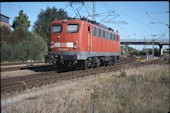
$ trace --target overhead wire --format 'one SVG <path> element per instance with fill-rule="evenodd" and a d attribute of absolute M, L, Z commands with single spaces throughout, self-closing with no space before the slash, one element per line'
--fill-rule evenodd
<path fill-rule="evenodd" d="M 27 9 L 20 6 L 18 6 L 14 4 L 8 3 L 8 2 L 5 4 L 11 5 L 20 9 L 23 9 L 28 11 L 34 14 L 36 13 L 37 14 L 39 12 L 35 12 Z"/>
<path fill-rule="evenodd" d="M 143 24 L 144 25 L 148 26 L 147 24 L 138 19 L 127 14 L 114 8 L 110 8 L 110 6 L 104 3 L 101 3 L 104 5 L 108 8 L 112 9 L 110 10 L 114 9 L 114 10 L 123 14 L 137 21 L 138 22 Z M 154 29 L 149 26 L 154 32 L 156 32 Z"/>
<path fill-rule="evenodd" d="M 111 9 L 112 11 L 114 9 L 115 11 L 120 12 L 120 13 L 125 15 L 130 18 L 140 23 L 142 23 L 142 24 L 147 26 L 147 24 L 138 19 L 136 19 L 136 18 L 129 15 L 123 12 L 116 9 L 115 8 L 110 8 L 110 6 L 104 3 L 101 4 L 104 5 L 106 7 Z"/>
<path fill-rule="evenodd" d="M 75 13 L 76 14 L 75 18 L 76 17 L 80 14 L 77 14 L 77 13 L 74 9 L 72 5 L 72 3 L 70 3 L 70 5 Z"/>
<path fill-rule="evenodd" d="M 70 5 L 70 3 L 67 3 L 65 6 L 64 10 L 66 10 Z"/>
<path fill-rule="evenodd" d="M 103 5 L 108 8 L 110 6 L 108 6 L 104 3 L 101 4 Z M 131 25 L 130 24 L 131 28 L 135 30 Z M 128 31 L 130 30 L 127 30 L 125 27 L 126 31 Z M 120 28 L 120 25 L 117 26 Z M 114 8 L 114 10 L 118 10 L 116 9 Z M 120 15 L 119 18 L 121 18 L 122 19 Z M 133 34 L 136 34 L 134 33 L 130 32 Z M 112 8 L 111 10 L 113 10 Z M 119 12 L 121 12 L 120 10 Z M 145 24 L 144 22 L 143 24 Z M 123 29 L 122 31 L 124 31 Z M 105 4 L 106 5 L 104 5 L 104 4 Z M 122 30 L 122 27 L 121 28 Z"/>
<path fill-rule="evenodd" d="M 151 13 L 169 13 L 169 11 L 165 11 L 167 12 L 148 12 Z"/>
<path fill-rule="evenodd" d="M 66 4 L 65 9 L 69 7 L 70 5 L 76 15 L 74 18 L 75 18 L 79 16 L 81 18 L 82 18 L 82 14 L 81 16 L 80 11 L 83 12 L 82 9 L 83 11 L 83 6 L 85 8 L 87 15 L 88 13 L 87 18 L 88 16 L 89 18 L 90 14 L 87 8 L 85 3 L 83 2 L 81 2 L 81 6 L 75 9 L 73 5 L 74 2 L 68 2 L 70 3 Z M 68 4 L 69 4 L 69 5 L 68 6 Z"/>
<path fill-rule="evenodd" d="M 112 15 L 109 15 L 115 11 L 112 11 L 112 12 L 108 14 L 108 15 L 104 18 L 99 22 L 101 23 L 110 16 Z"/>
<path fill-rule="evenodd" d="M 169 25 L 163 22 L 156 18 L 152 16 L 147 13 L 147 15 L 151 17 L 152 18 L 153 18 L 161 23 L 165 24 L 166 26 L 170 26 Z"/>
<path fill-rule="evenodd" d="M 145 13 L 143 14 L 145 14 L 152 19 L 156 19 L 157 20 L 161 23 L 163 23 L 168 26 L 169 26 L 169 25 L 165 23 L 154 17 L 148 14 L 149 13 L 138 5 L 134 3 L 132 4 L 137 7 L 139 9 Z M 158 32 L 155 30 L 150 26 L 149 26 L 154 32 Z"/>
<path fill-rule="evenodd" d="M 102 4 L 106 6 L 106 7 L 111 9 L 112 11 L 113 9 L 116 10 L 118 12 L 119 12 L 135 20 L 140 23 L 145 24 L 143 25 L 148 25 L 140 20 L 138 20 L 138 19 L 127 14 L 112 7 L 112 8 L 108 5 L 104 3 Z"/>
<path fill-rule="evenodd" d="M 109 22 L 113 22 L 113 18 L 114 19 L 118 17 L 120 16 L 118 15 L 116 15 L 116 16 L 104 22 L 107 22 L 105 23 Z"/>
<path fill-rule="evenodd" d="M 90 14 L 86 6 L 86 4 L 84 4 L 84 6 L 88 14 L 88 18 L 90 15 Z"/>

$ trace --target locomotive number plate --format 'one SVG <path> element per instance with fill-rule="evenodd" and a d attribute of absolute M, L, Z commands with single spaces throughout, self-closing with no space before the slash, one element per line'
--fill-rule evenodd
<path fill-rule="evenodd" d="M 68 48 L 58 48 L 58 51 L 68 51 Z"/>

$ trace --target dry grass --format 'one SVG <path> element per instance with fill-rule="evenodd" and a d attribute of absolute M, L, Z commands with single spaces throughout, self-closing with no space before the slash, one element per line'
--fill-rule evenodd
<path fill-rule="evenodd" d="M 130 69 L 124 71 L 125 76 L 121 76 L 122 72 L 112 72 L 105 74 L 101 74 L 97 76 L 91 81 L 87 81 L 81 82 L 75 86 L 70 88 L 67 88 L 46 93 L 46 94 L 39 96 L 30 97 L 22 101 L 1 106 L 2 113 L 167 113 L 169 109 L 169 88 L 170 84 L 169 71 L 169 65 L 151 65 L 143 67 Z"/>

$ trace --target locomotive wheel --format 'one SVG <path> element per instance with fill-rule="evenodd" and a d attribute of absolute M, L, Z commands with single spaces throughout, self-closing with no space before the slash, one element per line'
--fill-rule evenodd
<path fill-rule="evenodd" d="M 101 64 L 100 59 L 98 57 L 96 60 L 97 67 L 99 67 Z"/>
<path fill-rule="evenodd" d="M 88 68 L 88 61 L 86 60 L 82 61 L 78 61 L 77 66 L 76 64 L 76 69 L 84 70 Z"/>
<path fill-rule="evenodd" d="M 86 60 L 82 62 L 82 69 L 85 70 L 88 68 L 88 60 Z"/>
<path fill-rule="evenodd" d="M 62 72 L 65 71 L 65 67 L 67 67 L 63 64 L 59 64 L 58 67 L 58 72 Z"/>
<path fill-rule="evenodd" d="M 101 57 L 100 60 L 101 66 L 105 66 L 105 62 L 104 57 Z"/>
<path fill-rule="evenodd" d="M 97 62 L 98 58 L 94 57 L 93 60 L 92 64 L 92 68 L 96 68 L 97 66 L 97 64 L 98 60 Z"/>

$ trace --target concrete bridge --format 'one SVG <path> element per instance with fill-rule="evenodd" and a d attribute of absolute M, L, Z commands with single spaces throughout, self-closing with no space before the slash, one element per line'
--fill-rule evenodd
<path fill-rule="evenodd" d="M 152 47 L 153 51 L 152 49 L 153 52 L 152 53 L 154 57 L 154 45 L 158 45 L 159 46 L 159 50 L 161 55 L 163 54 L 163 50 L 162 49 L 163 45 L 170 45 L 170 40 L 168 39 L 120 39 L 121 45 L 127 45 L 125 46 L 132 45 L 152 45 Z"/>
<path fill-rule="evenodd" d="M 169 39 L 165 39 L 161 40 L 160 38 L 160 40 L 146 39 L 120 39 L 122 46 L 123 44 L 126 45 L 152 45 L 154 42 L 154 45 L 170 45 Z"/>

